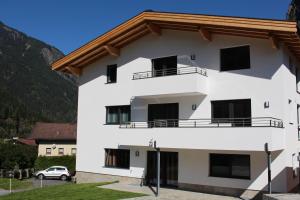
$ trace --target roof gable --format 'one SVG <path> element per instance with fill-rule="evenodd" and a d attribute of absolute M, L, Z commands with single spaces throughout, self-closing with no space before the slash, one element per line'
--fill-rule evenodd
<path fill-rule="evenodd" d="M 62 58 L 52 64 L 52 69 L 80 75 L 81 69 L 98 59 L 108 55 L 119 56 L 123 47 L 136 40 L 150 33 L 158 36 L 162 34 L 160 29 L 166 29 L 188 31 L 198 32 L 200 38 L 210 41 L 213 34 L 231 35 L 266 39 L 270 40 L 270 44 L 274 48 L 279 48 L 279 43 L 283 43 L 300 61 L 300 40 L 298 35 L 296 22 L 278 20 L 260 19 L 233 17 L 216 16 L 193 14 L 154 12 L 145 11 L 118 26 L 84 45 Z"/>

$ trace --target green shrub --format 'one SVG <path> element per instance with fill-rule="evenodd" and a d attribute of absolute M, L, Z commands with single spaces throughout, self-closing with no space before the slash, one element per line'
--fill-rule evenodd
<path fill-rule="evenodd" d="M 37 148 L 35 147 L 18 144 L 6 143 L 0 143 L 0 169 L 12 169 L 19 168 L 21 169 L 32 168 L 34 165 L 35 160 L 37 156 Z"/>
<path fill-rule="evenodd" d="M 75 170 L 76 157 L 74 156 L 56 156 L 50 157 L 44 156 L 40 156 L 36 159 L 35 164 L 35 169 L 38 170 L 42 170 L 52 166 L 66 166 L 70 172 L 74 172 Z"/>

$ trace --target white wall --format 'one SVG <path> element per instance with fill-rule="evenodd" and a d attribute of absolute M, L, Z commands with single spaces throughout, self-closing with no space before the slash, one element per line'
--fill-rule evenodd
<path fill-rule="evenodd" d="M 203 41 L 198 33 L 163 30 L 163 35 L 159 37 L 148 35 L 129 45 L 121 50 L 121 56 L 116 58 L 108 56 L 92 64 L 84 69 L 79 81 L 78 118 L 77 141 L 78 145 L 77 162 L 77 170 L 83 171 L 130 176 L 136 176 L 141 174 L 141 169 L 133 167 L 129 170 L 115 170 L 103 168 L 104 163 L 104 148 L 115 148 L 119 146 L 119 138 L 124 137 L 123 132 L 113 125 L 105 125 L 105 106 L 116 105 L 127 105 L 132 104 L 132 120 L 145 120 L 147 103 L 152 102 L 164 102 L 163 98 L 156 97 L 149 100 L 145 100 L 134 98 L 134 85 L 138 84 L 142 86 L 144 80 L 132 80 L 133 73 L 151 70 L 151 59 L 165 56 L 176 55 L 180 56 L 179 66 L 198 66 L 207 69 L 207 96 L 174 97 L 171 102 L 182 102 L 180 109 L 180 118 L 211 118 L 211 112 L 210 101 L 217 100 L 251 98 L 252 117 L 276 117 L 284 120 L 285 129 L 278 133 L 288 138 L 286 146 L 290 149 L 289 142 L 293 144 L 293 150 L 287 153 L 295 152 L 299 146 L 298 142 L 294 142 L 296 133 L 296 126 L 289 123 L 290 115 L 295 122 L 295 112 L 291 115 L 287 114 L 288 106 L 288 96 L 296 100 L 295 85 L 292 75 L 288 71 L 284 63 L 285 55 L 282 49 L 274 50 L 268 40 L 229 36 L 213 35 L 212 42 Z M 247 69 L 223 72 L 219 72 L 219 49 L 238 45 L 250 45 L 251 69 Z M 106 84 L 106 66 L 110 64 L 118 64 L 117 84 Z M 265 132 L 257 133 L 257 129 L 253 128 L 253 138 L 248 143 L 254 143 L 266 137 L 258 137 Z M 155 88 L 163 87 L 162 85 L 153 83 L 144 86 Z M 239 141 L 234 140 L 229 146 L 237 149 Z M 290 165 L 287 154 L 286 161 L 279 168 L 283 169 L 286 165 Z M 198 110 L 192 111 L 190 106 L 196 102 Z M 192 61 L 188 59 L 191 54 L 196 54 L 196 60 Z M 264 108 L 264 101 L 269 101 L 270 108 Z M 179 142 L 170 139 L 170 145 Z M 175 134 L 186 134 L 176 130 Z M 174 81 L 174 85 L 180 85 L 180 82 Z M 252 188 L 260 188 L 254 184 Z M 283 137 L 276 137 L 277 140 Z M 275 141 L 276 144 L 281 142 Z"/>

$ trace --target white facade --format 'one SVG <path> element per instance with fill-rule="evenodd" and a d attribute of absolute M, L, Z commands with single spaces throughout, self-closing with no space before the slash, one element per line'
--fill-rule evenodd
<path fill-rule="evenodd" d="M 296 77 L 289 70 L 289 54 L 283 46 L 277 50 L 272 48 L 269 40 L 233 36 L 213 35 L 212 42 L 202 40 L 198 33 L 190 32 L 163 30 L 162 36 L 147 35 L 123 48 L 119 57 L 108 56 L 85 67 L 79 80 L 77 143 L 77 171 L 141 178 L 145 177 L 147 161 L 147 150 L 154 150 L 148 146 L 150 141 L 155 141 L 162 151 L 178 152 L 178 182 L 182 183 L 254 190 L 265 190 L 267 183 L 267 163 L 263 145 L 267 142 L 272 153 L 272 169 L 273 191 L 284 192 L 291 190 L 298 182 L 299 176 L 292 177 L 291 172 L 299 167 L 297 156 L 300 149 L 298 138 L 297 106 L 300 102 L 300 97 L 296 90 Z M 179 103 L 179 119 L 211 119 L 211 100 L 229 100 L 231 99 L 251 99 L 251 117 L 273 117 L 283 120 L 284 128 L 268 127 L 223 127 L 173 128 L 121 128 L 117 125 L 106 125 L 106 106 L 125 105 L 131 105 L 131 121 L 147 122 L 147 105 L 157 103 Z M 214 177 L 209 176 L 209 153 L 240 154 L 250 155 L 250 180 Z M 178 59 L 178 68 L 191 66 L 198 67 L 206 71 L 206 76 L 197 73 L 172 76 L 133 80 L 133 73 L 152 70 L 151 59 L 175 55 Z M 220 49 L 243 45 L 250 45 L 250 56 L 251 68 L 239 70 L 220 72 Z M 105 156 L 105 147 L 114 149 L 121 148 L 130 149 L 130 169 L 109 168 L 104 166 Z M 117 83 L 107 84 L 106 65 L 117 64 Z M 195 55 L 195 60 L 190 59 L 191 55 Z M 264 106 L 265 102 L 269 102 L 269 107 Z M 196 109 L 191 109 L 195 103 Z M 138 150 L 139 156 L 135 155 Z"/>

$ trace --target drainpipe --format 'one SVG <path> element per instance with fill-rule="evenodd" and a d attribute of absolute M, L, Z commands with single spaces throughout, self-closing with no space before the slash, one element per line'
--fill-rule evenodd
<path fill-rule="evenodd" d="M 160 195 L 159 194 L 160 182 L 160 150 L 161 149 L 157 148 L 157 187 L 156 196 Z"/>
<path fill-rule="evenodd" d="M 299 174 L 299 183 L 300 183 L 300 151 L 298 154 L 297 160 L 299 163 L 298 176 Z M 297 186 L 299 187 L 300 185 L 300 184 Z"/>
<path fill-rule="evenodd" d="M 267 159 L 268 171 L 268 193 L 271 194 L 272 192 L 271 176 L 271 151 L 269 151 L 268 144 L 269 143 L 265 143 L 265 151 L 267 155 Z"/>
<path fill-rule="evenodd" d="M 154 141 L 154 148 L 156 149 L 157 153 L 157 181 L 156 196 L 160 195 L 159 194 L 160 184 L 160 147 L 159 149 L 156 145 L 156 141 Z"/>

